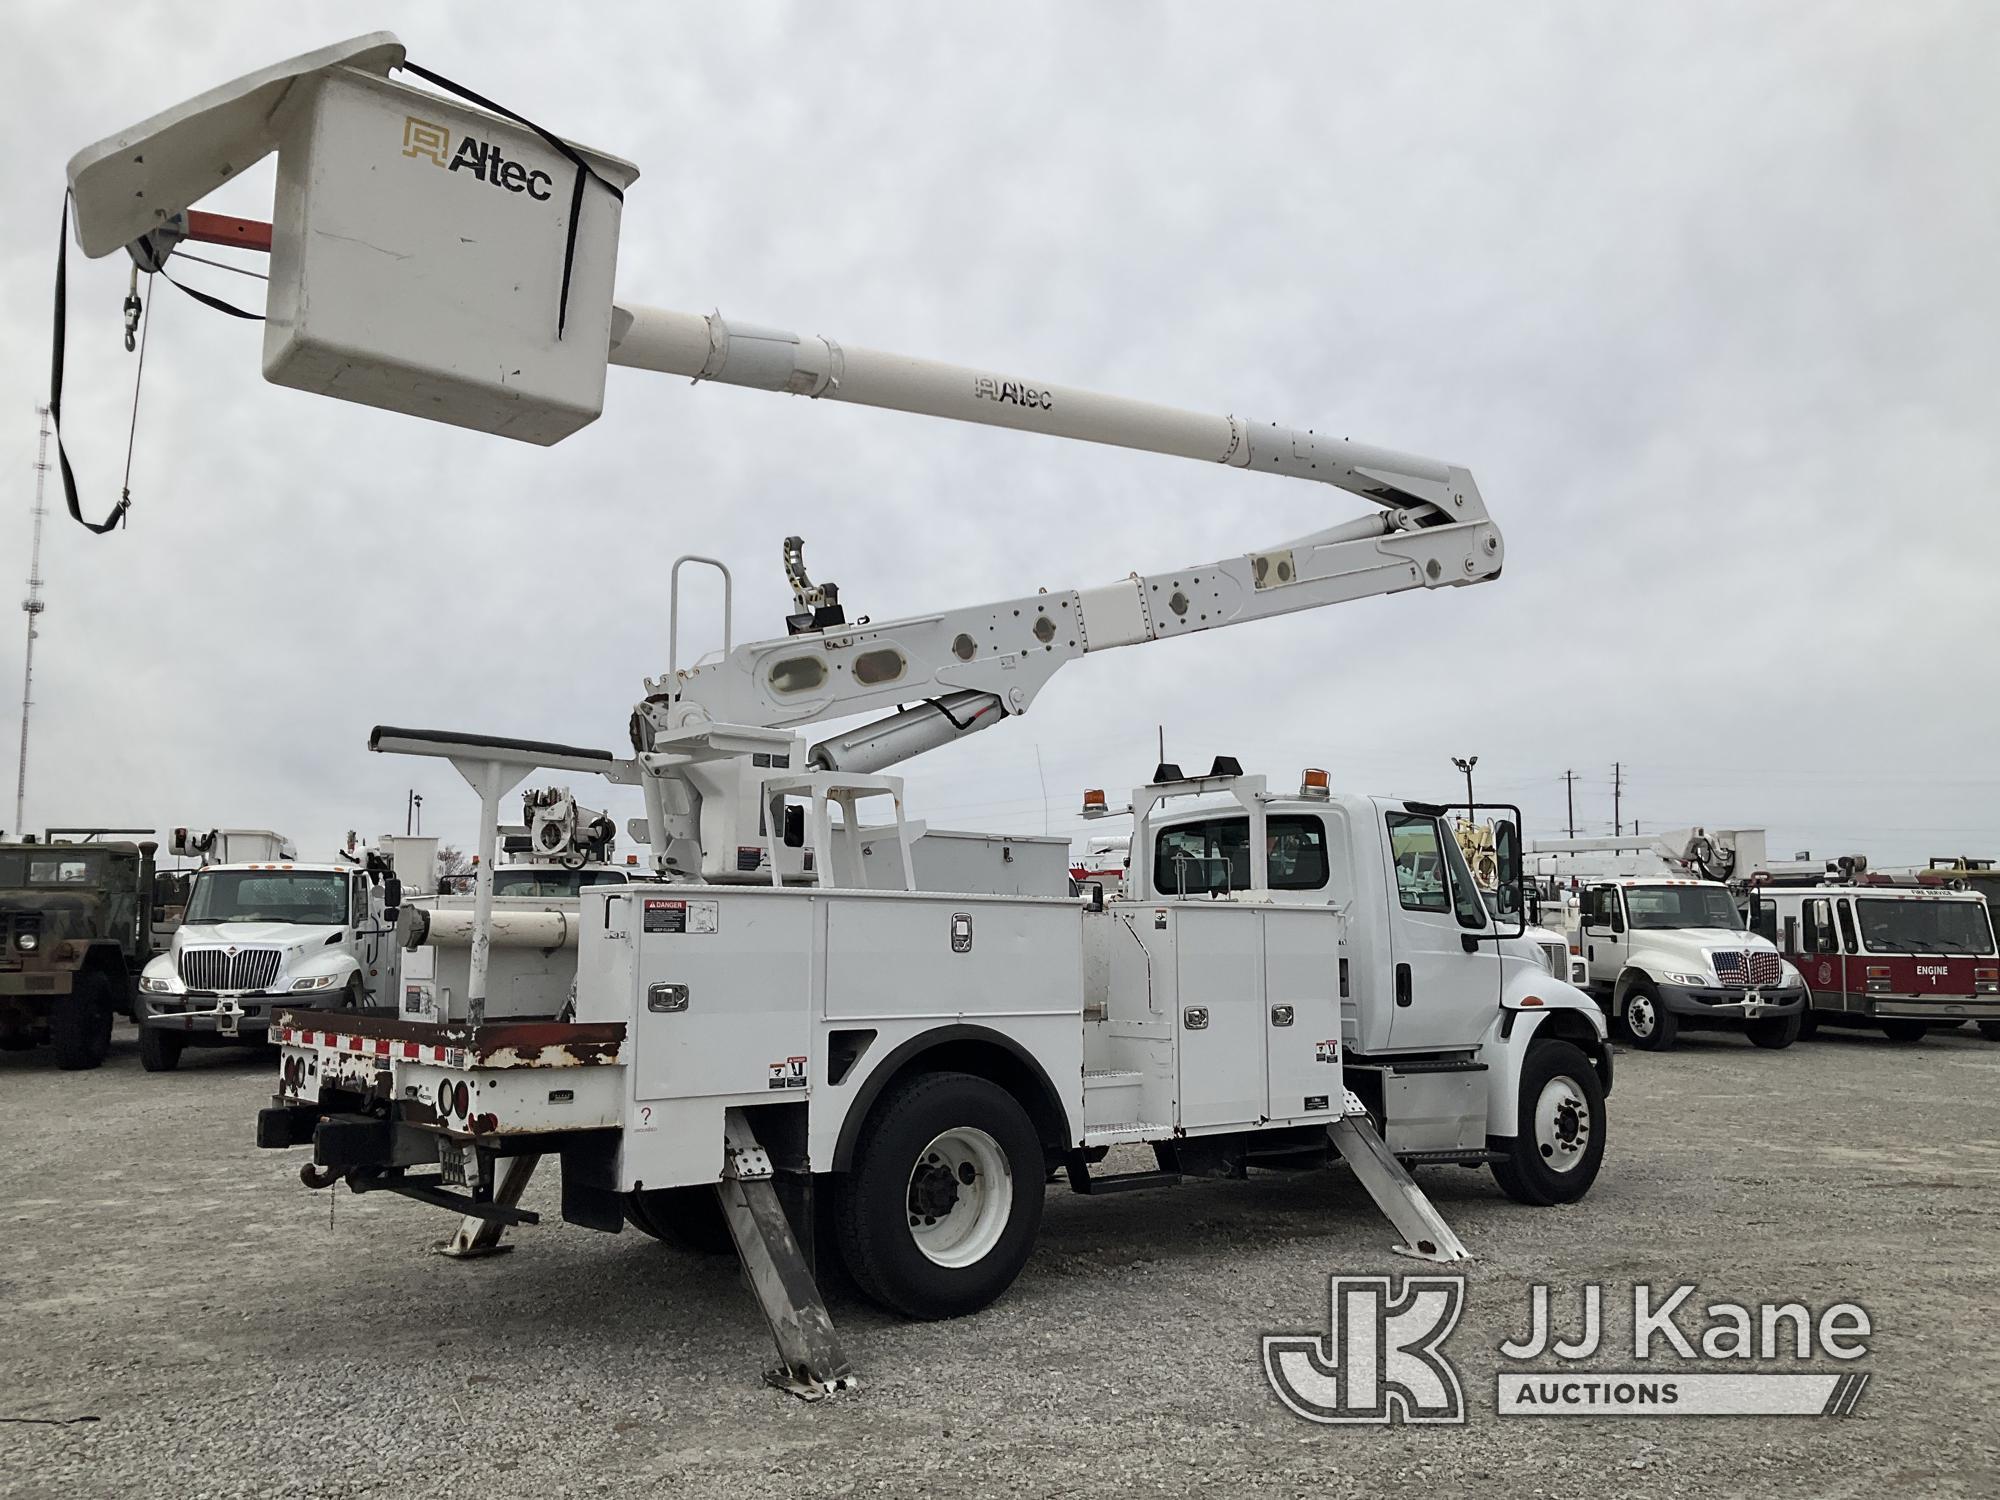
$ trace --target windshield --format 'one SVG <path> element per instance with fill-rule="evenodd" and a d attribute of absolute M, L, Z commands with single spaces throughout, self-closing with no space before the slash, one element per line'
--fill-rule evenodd
<path fill-rule="evenodd" d="M 1856 902 L 1863 940 L 1869 952 L 1993 954 L 1994 940 L 1988 913 L 1982 903 L 1969 900 L 1860 899 Z"/>
<path fill-rule="evenodd" d="M 252 870 L 219 870 L 198 872 L 192 884 L 184 922 L 191 925 L 231 922 L 276 922 L 330 926 L 346 924 L 348 877 L 339 872 Z"/>
<path fill-rule="evenodd" d="M 494 895 L 538 897 L 575 897 L 583 887 L 629 883 L 626 872 L 618 869 L 582 869 L 576 870 L 520 868 L 501 868 L 494 871 Z"/>
<path fill-rule="evenodd" d="M 105 855 L 66 848 L 34 849 L 0 850 L 0 888 L 12 889 L 78 887 L 99 884 L 103 876 Z"/>
<path fill-rule="evenodd" d="M 1732 897 L 1726 889 L 1688 884 L 1684 886 L 1627 886 L 1624 891 L 1629 923 L 1633 929 L 1720 928 L 1742 930 L 1743 921 Z"/>

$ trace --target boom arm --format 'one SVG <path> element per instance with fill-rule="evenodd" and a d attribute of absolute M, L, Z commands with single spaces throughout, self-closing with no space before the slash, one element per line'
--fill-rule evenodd
<path fill-rule="evenodd" d="M 842 625 L 736 646 L 719 659 L 646 682 L 648 695 L 635 712 L 635 750 L 676 760 L 680 744 L 716 725 L 786 728 L 894 707 L 889 717 L 813 746 L 810 759 L 825 769 L 873 772 L 1025 711 L 1058 667 L 1087 654 L 1411 589 L 1480 583 L 1500 574 L 1502 541 L 1465 469 L 1436 465 L 1447 478 L 1440 499 L 1338 525 L 1262 551 L 1087 589 L 1050 592 L 876 624 Z"/>

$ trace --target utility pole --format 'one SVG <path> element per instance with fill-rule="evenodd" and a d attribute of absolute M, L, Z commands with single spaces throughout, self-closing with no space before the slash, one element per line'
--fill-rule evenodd
<path fill-rule="evenodd" d="M 1614 837 L 1622 836 L 1622 763 L 1614 763 Z"/>
<path fill-rule="evenodd" d="M 1571 770 L 1566 770 L 1563 776 L 1566 786 L 1567 816 L 1567 838 L 1575 839 L 1574 798 L 1574 787 L 1575 773 Z"/>
<path fill-rule="evenodd" d="M 24 832 L 24 812 L 32 695 L 34 647 L 38 637 L 37 620 L 46 607 L 41 595 L 43 581 L 38 569 L 46 509 L 44 499 L 50 414 L 46 407 L 37 407 L 40 428 L 36 464 L 35 498 L 32 514 L 32 538 L 26 596 L 22 604 L 27 621 L 14 825 L 17 838 Z"/>
<path fill-rule="evenodd" d="M 1468 758 L 1452 757 L 1453 764 L 1465 775 L 1466 782 L 1468 817 L 1474 804 L 1472 772 L 1479 759 L 1476 754 Z"/>

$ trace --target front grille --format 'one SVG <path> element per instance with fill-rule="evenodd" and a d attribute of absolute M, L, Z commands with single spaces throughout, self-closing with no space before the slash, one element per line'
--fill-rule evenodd
<path fill-rule="evenodd" d="M 1776 952 L 1731 950 L 1714 952 L 1713 959 L 1718 981 L 1722 986 L 1750 988 L 1774 987 L 1782 982 L 1782 961 Z"/>
<path fill-rule="evenodd" d="M 281 950 L 268 948 L 247 948 L 231 953 L 222 948 L 191 948 L 182 950 L 179 961 L 180 978 L 190 989 L 219 991 L 263 989 L 276 979 L 280 966 Z"/>

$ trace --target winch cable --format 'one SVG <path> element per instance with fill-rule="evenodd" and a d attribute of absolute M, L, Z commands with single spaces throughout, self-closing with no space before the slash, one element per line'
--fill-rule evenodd
<path fill-rule="evenodd" d="M 164 270 L 164 259 L 146 235 L 138 241 L 146 260 L 134 262 L 132 286 L 124 302 L 126 349 L 138 355 L 128 429 L 128 445 L 120 499 L 102 522 L 91 522 L 83 516 L 74 470 L 66 451 L 61 408 L 66 362 L 67 312 L 67 256 L 72 193 L 66 190 L 60 219 L 58 256 L 55 277 L 51 361 L 51 390 L 47 405 L 57 440 L 58 460 L 68 511 L 75 520 L 93 534 L 102 535 L 125 524 L 131 501 L 130 486 L 147 334 L 150 324 L 153 277 L 157 274 L 200 303 L 239 319 L 261 321 L 263 317 L 179 282 Z M 147 274 L 147 295 L 142 301 L 137 293 L 137 273 L 143 266 Z M 258 275 L 238 267 L 224 267 L 249 275 Z"/>

